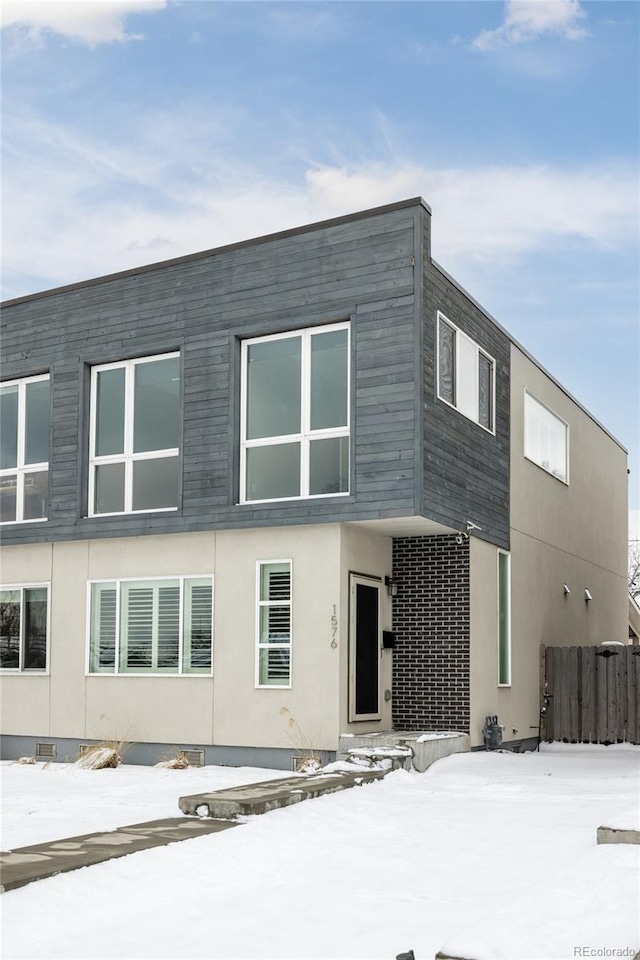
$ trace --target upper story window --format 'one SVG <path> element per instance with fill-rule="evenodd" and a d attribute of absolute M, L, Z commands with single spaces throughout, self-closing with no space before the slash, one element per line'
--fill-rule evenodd
<path fill-rule="evenodd" d="M 0 668 L 20 672 L 42 672 L 47 670 L 48 602 L 48 584 L 31 584 L 29 585 L 13 585 L 0 588 Z"/>
<path fill-rule="evenodd" d="M 526 390 L 524 400 L 525 421 L 524 428 L 524 456 L 563 482 L 568 484 L 568 425 Z"/>
<path fill-rule="evenodd" d="M 210 674 L 212 666 L 213 612 L 213 581 L 211 577 L 178 577 L 143 580 L 127 580 L 90 583 L 89 673 L 126 674 Z"/>
<path fill-rule="evenodd" d="M 495 434 L 495 360 L 481 348 L 466 334 L 438 312 L 438 397 L 490 432 Z"/>
<path fill-rule="evenodd" d="M 164 355 L 94 366 L 92 370 L 91 397 L 89 515 L 177 509 L 178 503 L 180 410 L 180 360 L 178 352 Z"/>
<path fill-rule="evenodd" d="M 19 522 L 46 519 L 48 514 L 48 491 L 50 432 L 50 380 L 48 374 L 3 383 L 0 389 L 0 523 Z"/>
<path fill-rule="evenodd" d="M 343 323 L 297 332 L 248 340 L 242 344 L 242 420 L 241 501 L 261 501 L 346 494 L 349 489 L 349 324 Z"/>

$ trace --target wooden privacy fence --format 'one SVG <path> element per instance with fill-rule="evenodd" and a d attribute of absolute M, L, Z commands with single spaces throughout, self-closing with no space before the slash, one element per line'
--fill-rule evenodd
<path fill-rule="evenodd" d="M 543 647 L 544 682 L 542 692 L 541 739 L 550 741 L 585 742 L 608 744 L 618 742 L 640 743 L 640 647 L 617 645 L 598 646 Z"/>

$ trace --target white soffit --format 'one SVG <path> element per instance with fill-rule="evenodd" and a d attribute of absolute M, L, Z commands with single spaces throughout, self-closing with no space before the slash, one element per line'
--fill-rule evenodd
<path fill-rule="evenodd" d="M 350 521 L 348 525 L 362 528 L 383 536 L 397 537 L 428 536 L 457 533 L 458 531 L 453 528 L 445 526 L 436 522 L 420 516 L 410 516 L 358 521 Z"/>

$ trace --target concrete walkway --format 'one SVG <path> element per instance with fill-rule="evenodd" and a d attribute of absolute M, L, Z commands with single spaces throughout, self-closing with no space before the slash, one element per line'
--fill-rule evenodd
<path fill-rule="evenodd" d="M 301 775 L 280 780 L 245 785 L 235 788 L 179 798 L 180 810 L 189 815 L 120 827 L 113 831 L 101 832 L 33 845 L 0 853 L 0 893 L 18 888 L 34 881 L 120 857 L 136 852 L 232 828 L 242 822 L 232 819 L 240 815 L 260 814 L 308 799 L 350 788 L 382 778 L 387 770 L 357 770 L 353 772 Z"/>
<path fill-rule="evenodd" d="M 19 848 L 13 851 L 0 853 L 0 893 L 12 890 L 34 881 L 120 857 L 139 851 L 202 835 L 221 831 L 237 825 L 231 820 L 196 819 L 180 817 L 132 825 L 111 831 L 85 835 Z"/>

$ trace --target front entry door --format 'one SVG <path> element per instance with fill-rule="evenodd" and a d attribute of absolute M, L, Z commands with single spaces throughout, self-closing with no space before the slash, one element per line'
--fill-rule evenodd
<path fill-rule="evenodd" d="M 380 594 L 381 584 L 379 580 L 351 573 L 350 580 L 349 684 L 349 721 L 380 719 L 380 670 L 381 648 L 380 617 Z"/>

